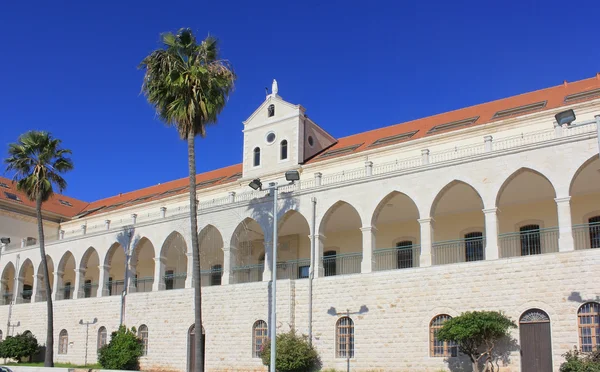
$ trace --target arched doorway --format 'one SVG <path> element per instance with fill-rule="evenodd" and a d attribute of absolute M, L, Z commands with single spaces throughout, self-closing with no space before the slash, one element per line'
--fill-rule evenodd
<path fill-rule="evenodd" d="M 191 372 L 195 370 L 195 325 L 193 325 L 189 328 L 188 335 L 188 371 Z M 203 360 L 203 366 L 204 368 L 206 356 L 206 339 L 205 330 L 202 326 L 202 352 L 204 357 Z M 205 370 L 203 367 L 201 370 Z"/>
<path fill-rule="evenodd" d="M 521 355 L 521 372 L 548 372 L 552 371 L 552 349 L 550 320 L 548 314 L 539 309 L 530 309 L 521 316 L 519 324 L 520 333 Z"/>
<path fill-rule="evenodd" d="M 338 201 L 329 208 L 325 213 L 319 229 L 320 235 L 324 237 L 324 241 L 322 261 L 323 271 L 324 276 L 342 275 L 360 273 L 361 269 L 362 253 L 363 249 L 362 244 L 362 235 L 361 231 L 362 223 L 360 216 L 356 209 L 348 203 L 343 201 Z"/>

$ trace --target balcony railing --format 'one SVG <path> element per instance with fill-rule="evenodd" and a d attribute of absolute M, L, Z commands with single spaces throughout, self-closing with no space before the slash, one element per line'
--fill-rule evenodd
<path fill-rule="evenodd" d="M 374 258 L 374 264 L 373 271 L 379 271 L 419 267 L 420 257 L 420 245 L 414 245 L 410 246 L 407 246 L 375 250 L 373 254 Z"/>
<path fill-rule="evenodd" d="M 542 254 L 558 252 L 558 235 L 559 231 L 557 227 L 543 229 L 501 234 L 498 236 L 499 246 L 499 254 L 501 258 Z"/>
<path fill-rule="evenodd" d="M 57 296 L 56 299 L 59 300 L 65 300 L 72 299 L 73 297 L 73 291 L 76 289 L 72 286 L 63 286 L 58 288 Z"/>
<path fill-rule="evenodd" d="M 344 275 L 351 274 L 360 273 L 361 269 L 362 253 L 348 253 L 344 254 L 340 254 L 328 256 L 324 256 L 322 259 L 324 271 L 324 276 Z"/>
<path fill-rule="evenodd" d="M 578 250 L 591 249 L 600 248 L 600 222 L 596 223 L 584 224 L 578 225 L 574 225 L 572 229 L 574 241 L 575 249 Z"/>
<path fill-rule="evenodd" d="M 179 273 L 169 273 L 164 275 L 164 279 L 165 287 L 166 290 L 180 289 L 185 288 L 185 282 L 187 277 L 187 273 L 186 272 L 183 272 Z"/>
<path fill-rule="evenodd" d="M 18 302 L 21 303 L 31 303 L 32 296 L 33 294 L 33 290 L 23 290 L 21 293 L 21 295 Z"/>
<path fill-rule="evenodd" d="M 223 272 L 222 268 L 213 268 L 208 270 L 202 270 L 200 274 L 201 274 L 201 286 L 216 286 L 221 285 L 222 281 L 222 274 Z"/>
<path fill-rule="evenodd" d="M 233 271 L 233 283 L 240 283 L 259 282 L 263 280 L 264 262 L 259 264 L 249 265 L 234 267 L 232 271 Z"/>
<path fill-rule="evenodd" d="M 279 262 L 277 265 L 277 279 L 301 279 L 308 278 L 310 266 L 310 258 L 304 259 L 292 260 L 284 262 Z"/>
<path fill-rule="evenodd" d="M 2 301 L 3 305 L 9 305 L 11 302 L 13 297 L 13 293 L 11 292 L 6 292 L 2 294 Z"/>
<path fill-rule="evenodd" d="M 110 281 L 110 280 L 106 282 L 106 288 L 108 292 L 108 296 L 120 296 L 122 293 L 124 289 L 124 280 L 114 280 Z"/>
<path fill-rule="evenodd" d="M 142 277 L 134 278 L 132 280 L 132 285 L 134 286 L 135 290 L 136 293 L 140 293 L 151 292 L 153 287 L 154 279 L 151 275 L 146 277 Z"/>
<path fill-rule="evenodd" d="M 97 295 L 98 285 L 99 287 L 98 283 L 85 283 L 83 286 L 83 297 L 85 298 L 89 298 L 96 297 Z"/>
<path fill-rule="evenodd" d="M 485 237 L 475 237 L 473 238 L 469 238 L 436 242 L 432 243 L 432 265 L 440 265 L 483 260 L 485 259 Z"/>

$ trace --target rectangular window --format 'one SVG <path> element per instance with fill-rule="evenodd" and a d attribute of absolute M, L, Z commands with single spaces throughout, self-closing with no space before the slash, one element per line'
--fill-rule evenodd
<path fill-rule="evenodd" d="M 300 279 L 307 278 L 309 277 L 309 273 L 310 267 L 309 265 L 304 265 L 306 266 L 299 266 L 298 271 L 298 278 Z"/>
<path fill-rule="evenodd" d="M 170 290 L 174 289 L 174 271 L 172 270 L 169 270 L 165 271 L 165 288 L 166 290 Z"/>
<path fill-rule="evenodd" d="M 337 267 L 337 262 L 336 251 L 328 251 L 324 252 L 323 260 L 324 274 L 326 276 L 331 276 L 336 275 Z"/>
<path fill-rule="evenodd" d="M 590 246 L 590 248 L 600 248 L 600 216 L 597 216 L 593 217 L 588 220 L 589 224 Z"/>
<path fill-rule="evenodd" d="M 397 269 L 408 268 L 413 268 L 413 246 L 412 241 L 401 241 L 396 244 L 397 252 Z"/>
<path fill-rule="evenodd" d="M 84 289 L 84 297 L 86 298 L 90 298 L 91 296 L 92 283 L 91 280 L 85 280 Z"/>
<path fill-rule="evenodd" d="M 484 253 L 483 232 L 474 232 L 473 233 L 469 233 L 464 236 L 465 240 L 465 258 L 466 262 L 484 260 Z"/>
<path fill-rule="evenodd" d="M 528 255 L 541 254 L 540 225 L 527 225 L 521 227 L 520 230 L 521 255 L 524 256 Z"/>
<path fill-rule="evenodd" d="M 218 264 L 220 265 L 212 265 L 211 270 L 210 285 L 213 286 L 217 285 L 221 285 L 222 281 L 222 265 Z"/>

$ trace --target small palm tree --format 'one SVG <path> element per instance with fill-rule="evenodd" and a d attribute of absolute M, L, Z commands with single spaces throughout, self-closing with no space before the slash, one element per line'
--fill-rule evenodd
<path fill-rule="evenodd" d="M 182 139 L 187 140 L 188 150 L 189 186 L 191 237 L 192 246 L 195 317 L 195 330 L 202 330 L 201 293 L 196 191 L 195 136 L 205 137 L 207 125 L 216 123 L 218 114 L 222 111 L 233 88 L 236 77 L 228 61 L 220 59 L 217 40 L 209 36 L 199 44 L 190 29 L 180 29 L 177 34 L 165 33 L 161 37 L 164 48 L 156 49 L 141 62 L 140 68 L 146 69 L 142 89 L 148 101 L 156 110 L 158 116 L 166 125 L 175 127 Z M 197 336 L 195 344 L 195 370 L 200 372 L 204 371 L 204 360 L 202 338 Z"/>
<path fill-rule="evenodd" d="M 14 172 L 13 182 L 16 182 L 17 189 L 25 193 L 29 199 L 36 202 L 36 207 L 39 243 L 44 281 L 47 298 L 47 333 L 44 366 L 53 368 L 53 308 L 46 256 L 42 215 L 42 204 L 52 196 L 55 188 L 61 193 L 67 185 L 61 174 L 73 169 L 73 163 L 69 156 L 72 151 L 60 148 L 61 140 L 52 137 L 51 133 L 38 131 L 29 131 L 19 137 L 18 141 L 9 145 L 9 156 L 5 161 L 8 171 Z"/>

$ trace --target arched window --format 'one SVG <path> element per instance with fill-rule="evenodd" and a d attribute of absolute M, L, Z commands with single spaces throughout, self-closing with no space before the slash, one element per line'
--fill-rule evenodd
<path fill-rule="evenodd" d="M 253 328 L 253 358 L 259 358 L 262 350 L 268 339 L 268 329 L 267 324 L 264 320 L 259 320 L 254 323 Z"/>
<path fill-rule="evenodd" d="M 413 268 L 413 245 L 412 241 L 407 240 L 405 241 L 401 241 L 396 243 L 397 253 L 397 269 L 408 268 Z"/>
<path fill-rule="evenodd" d="M 578 322 L 580 346 L 582 352 L 591 352 L 597 349 L 600 345 L 600 304 L 595 302 L 590 302 L 582 305 L 578 311 Z"/>
<path fill-rule="evenodd" d="M 260 166 L 260 148 L 258 147 L 257 146 L 254 150 L 254 154 L 253 163 L 255 167 L 258 166 Z"/>
<path fill-rule="evenodd" d="M 446 321 L 451 319 L 450 315 L 442 314 L 444 315 L 439 315 L 433 318 L 430 324 L 430 355 L 433 357 L 456 357 L 458 352 L 456 344 L 452 342 L 440 341 L 436 338 L 439 331 L 443 326 Z"/>
<path fill-rule="evenodd" d="M 148 327 L 145 325 L 141 325 L 138 330 L 138 338 L 142 339 L 143 349 L 143 356 L 147 356 L 148 354 Z"/>
<path fill-rule="evenodd" d="M 483 232 L 472 232 L 464 235 L 465 245 L 465 258 L 466 262 L 484 260 L 484 255 Z"/>
<path fill-rule="evenodd" d="M 590 248 L 600 248 L 600 216 L 596 216 L 588 219 L 589 223 L 590 246 Z"/>
<path fill-rule="evenodd" d="M 286 160 L 288 157 L 288 144 L 287 140 L 283 140 L 280 144 L 280 160 Z"/>
<path fill-rule="evenodd" d="M 541 254 L 540 228 L 540 226 L 535 224 L 531 224 L 520 227 L 521 256 Z"/>
<path fill-rule="evenodd" d="M 107 344 L 107 331 L 105 327 L 103 326 L 99 328 L 98 333 L 97 348 L 98 350 Z"/>
<path fill-rule="evenodd" d="M 354 325 L 353 320 L 349 317 L 343 317 L 337 320 L 336 327 L 336 358 L 354 358 Z"/>
<path fill-rule="evenodd" d="M 275 113 L 275 108 L 274 104 L 270 104 L 268 107 L 268 117 L 273 117 Z"/>
<path fill-rule="evenodd" d="M 58 354 L 67 354 L 68 350 L 68 335 L 67 331 L 64 329 L 60 331 L 59 337 Z"/>

